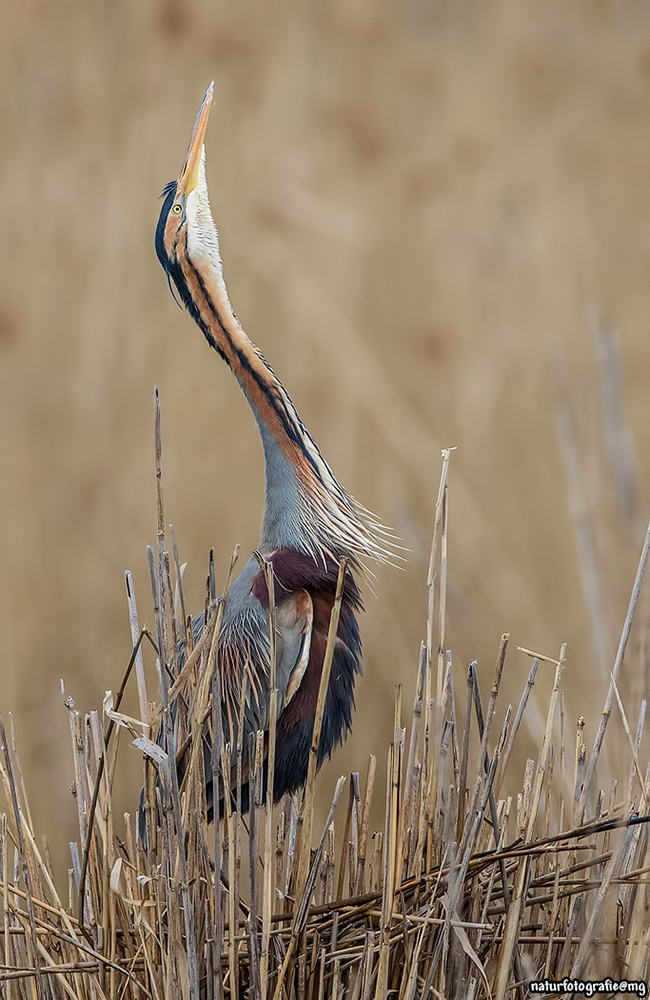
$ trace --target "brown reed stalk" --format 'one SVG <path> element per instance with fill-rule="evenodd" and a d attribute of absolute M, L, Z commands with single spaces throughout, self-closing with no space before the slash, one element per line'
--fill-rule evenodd
<path fill-rule="evenodd" d="M 345 777 L 339 777 L 321 840 L 309 872 L 302 895 L 295 909 L 289 944 L 279 975 L 274 995 L 274 1000 L 281 999 L 284 980 L 300 936 L 303 932 L 315 883 L 327 838 L 337 804 L 345 781 Z"/>
<path fill-rule="evenodd" d="M 597 733 L 589 760 L 577 808 L 576 823 L 583 822 L 587 799 L 602 746 L 614 699 L 615 688 L 622 665 L 644 577 L 650 550 L 650 523 L 649 521 L 627 612 L 609 684 L 606 698 Z"/>
<path fill-rule="evenodd" d="M 221 1000 L 223 993 L 222 966 L 221 959 L 224 921 L 223 912 L 221 874 L 222 853 L 221 824 L 218 820 L 219 802 L 229 797 L 229 775 L 221 770 L 222 751 L 224 746 L 221 707 L 222 702 L 221 671 L 213 668 L 211 673 L 212 681 L 212 730 L 211 765 L 214 835 L 213 911 L 212 932 L 212 989 L 214 1000 Z M 217 647 L 219 634 L 215 628 L 211 642 L 210 659 L 216 664 Z M 220 775 L 222 779 L 220 786 Z"/>
<path fill-rule="evenodd" d="M 526 858 L 520 867 L 513 903 L 507 915 L 504 936 L 504 945 L 500 954 L 496 985 L 496 1000 L 504 1000 L 511 972 L 512 956 L 516 947 L 521 925 L 523 906 L 530 878 L 530 859 Z M 534 784 L 525 835 L 525 843 L 530 844 L 533 838 L 544 778 L 550 755 L 552 733 L 559 700 L 560 686 L 566 655 L 566 647 L 563 645 L 557 665 L 554 685 L 549 708 L 539 761 L 535 773 Z"/>
<path fill-rule="evenodd" d="M 298 847 L 298 869 L 296 881 L 296 897 L 303 896 L 309 863 L 309 847 L 311 842 L 313 815 L 314 789 L 317 770 L 321 731 L 338 627 L 346 575 L 348 568 L 348 561 L 343 558 L 340 562 L 334 602 L 330 616 L 326 649 L 322 668 L 310 750 L 308 770 L 303 801 L 302 818 L 303 823 L 301 841 Z"/>
<path fill-rule="evenodd" d="M 141 720 L 131 720 L 119 710 L 126 679 L 114 703 L 107 699 L 105 729 L 97 712 L 81 717 L 68 697 L 80 840 L 71 846 L 72 864 L 68 907 L 59 901 L 46 846 L 37 843 L 15 741 L 4 738 L 0 769 L 9 809 L 0 819 L 1 990 L 9 1000 L 39 1000 L 39 981 L 43 1000 L 173 1000 L 273 995 L 278 1000 L 362 1000 L 440 995 L 451 1000 L 501 998 L 513 987 L 521 995 L 528 967 L 553 978 L 566 974 L 647 976 L 650 962 L 650 815 L 650 765 L 644 758 L 645 703 L 641 703 L 635 730 L 630 726 L 615 670 L 610 687 L 624 724 L 623 769 L 607 795 L 600 793 L 594 818 L 585 823 L 578 809 L 589 778 L 582 720 L 576 730 L 574 823 L 565 830 L 565 724 L 561 685 L 565 649 L 558 659 L 522 650 L 534 660 L 513 720 L 508 706 L 498 739 L 490 736 L 500 692 L 507 643 L 504 635 L 484 719 L 475 667 L 468 672 L 466 715 L 459 735 L 452 658 L 438 624 L 439 680 L 434 697 L 426 697 L 433 627 L 433 576 L 430 587 L 427 638 L 416 664 L 415 695 L 408 736 L 403 726 L 401 685 L 396 690 L 394 726 L 386 760 L 387 788 L 382 832 L 371 836 L 370 823 L 377 759 L 371 754 L 363 795 L 356 771 L 351 777 L 342 849 L 336 852 L 334 818 L 344 781 L 339 779 L 318 848 L 310 850 L 319 740 L 312 742 L 312 773 L 300 817 L 294 796 L 272 811 L 272 731 L 267 749 L 263 732 L 242 745 L 246 678 L 242 690 L 237 744 L 229 748 L 223 740 L 219 636 L 233 559 L 222 599 L 217 601 L 215 563 L 211 555 L 206 591 L 207 622 L 195 648 L 188 632 L 180 579 L 183 571 L 174 539 L 175 592 L 170 557 L 164 545 L 149 556 L 157 639 L 138 630 L 127 674 L 136 676 Z M 128 730 L 147 761 L 143 797 L 144 843 L 127 813 L 123 836 L 115 829 L 113 791 L 121 775 L 115 726 Z M 519 780 L 512 747 L 525 716 L 539 665 L 554 662 L 556 675 L 542 742 Z M 160 709 L 144 704 L 142 678 L 150 646 L 156 655 L 162 704 L 160 745 L 146 736 Z M 214 831 L 212 858 L 208 849 L 203 740 L 206 725 L 211 730 Z M 449 497 L 443 476 L 434 564 L 440 586 Z M 157 437 L 157 513 L 163 514 L 161 445 Z M 138 623 L 132 584 L 127 577 L 130 628 Z M 262 823 L 264 752 L 269 762 L 266 814 Z M 469 738 L 472 705 L 478 720 L 479 747 Z M 242 817 L 242 786 L 249 781 L 250 816 Z M 242 849 L 247 835 L 249 876 L 242 878 Z M 274 609 L 272 568 L 261 560 Z M 320 683 L 323 704 L 328 677 Z M 437 616 L 445 610 L 440 591 Z"/>
<path fill-rule="evenodd" d="M 368 832 L 376 769 L 377 759 L 372 753 L 369 760 L 361 827 L 359 838 L 359 851 L 357 876 L 354 891 L 355 895 L 362 895 L 365 891 L 365 873 Z M 343 894 L 339 891 L 339 898 Z"/>
<path fill-rule="evenodd" d="M 272 564 L 258 556 L 258 560 L 264 572 L 269 600 L 270 643 L 269 652 L 270 674 L 270 699 L 267 765 L 267 783 L 265 833 L 262 942 L 261 953 L 261 979 L 263 1000 L 267 999 L 270 956 L 269 952 L 270 942 L 272 902 L 272 829 L 273 789 L 275 762 L 276 732 L 279 694 L 276 681 L 276 642 L 274 577 Z"/>
<path fill-rule="evenodd" d="M 476 768 L 476 773 L 472 803 L 470 807 L 470 816 L 475 813 L 481 787 L 481 773 L 485 768 L 485 763 L 488 758 L 488 746 L 492 723 L 502 676 L 509 638 L 509 634 L 503 634 L 501 637 L 496 669 L 484 722 L 484 729 L 481 739 L 481 743 Z M 467 846 L 466 830 L 460 843 L 459 852 L 463 853 Z"/>
<path fill-rule="evenodd" d="M 8 781 L 18 843 L 18 850 L 27 901 L 29 928 L 29 935 L 28 939 L 30 963 L 35 972 L 36 992 L 39 1000 L 44 1000 L 44 993 L 35 920 L 34 901 L 31 876 L 27 856 L 23 825 L 20 813 L 12 762 L 3 719 L 0 712 L 0 741 L 5 760 L 5 771 Z"/>

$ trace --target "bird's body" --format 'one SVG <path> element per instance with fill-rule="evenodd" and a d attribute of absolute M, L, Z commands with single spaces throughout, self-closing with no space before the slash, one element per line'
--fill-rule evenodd
<path fill-rule="evenodd" d="M 320 763 L 350 731 L 355 679 L 361 668 L 361 645 L 356 615 L 362 606 L 355 577 L 366 559 L 388 560 L 391 554 L 381 524 L 343 489 L 329 468 L 277 376 L 243 330 L 232 310 L 223 277 L 218 236 L 208 201 L 203 143 L 212 96 L 212 86 L 202 103 L 180 179 L 167 186 L 156 234 L 156 253 L 186 307 L 206 337 L 234 373 L 254 414 L 263 444 L 266 476 L 266 494 L 259 553 L 273 565 L 276 612 L 276 663 L 279 698 L 274 779 L 275 799 L 301 786 L 306 779 L 313 724 L 331 611 L 333 607 L 340 559 L 349 561 L 320 742 Z M 242 745 L 247 746 L 248 734 L 269 729 L 269 600 L 264 573 L 256 557 L 252 557 L 229 589 L 219 638 L 217 668 L 220 672 L 225 739 L 235 746 L 240 717 L 243 721 Z M 203 629 L 203 616 L 195 620 L 195 633 Z M 246 699 L 243 714 L 240 706 L 242 690 Z"/>
<path fill-rule="evenodd" d="M 322 666 L 339 570 L 333 559 L 318 560 L 285 547 L 267 556 L 273 567 L 276 602 L 277 682 L 281 700 L 276 731 L 276 751 L 273 789 L 275 801 L 298 788 L 305 782 Z M 243 723 L 244 746 L 250 733 L 269 730 L 268 666 L 269 660 L 269 608 L 265 576 L 256 558 L 252 557 L 229 589 L 220 636 L 218 664 L 221 678 L 224 739 L 236 746 L 241 704 L 242 668 L 247 674 Z M 319 765 L 329 757 L 334 747 L 343 741 L 351 729 L 356 674 L 361 673 L 361 643 L 356 615 L 361 608 L 359 589 L 348 572 L 344 590 L 335 649 L 319 747 Z M 194 639 L 198 642 L 204 627 L 204 614 L 194 619 Z M 245 780 L 241 792 L 244 811 L 248 808 L 248 788 Z M 208 811 L 212 816 L 212 791 L 208 777 Z M 296 628 L 296 612 L 303 611 Z M 267 787 L 265 766 L 263 786 Z M 209 746 L 206 742 L 206 766 Z"/>

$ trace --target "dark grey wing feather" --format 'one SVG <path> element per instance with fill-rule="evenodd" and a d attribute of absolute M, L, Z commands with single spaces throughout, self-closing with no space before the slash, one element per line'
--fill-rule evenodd
<path fill-rule="evenodd" d="M 239 600 L 236 608 L 230 603 L 230 614 L 226 608 L 219 642 L 218 665 L 221 675 L 224 739 L 234 747 L 237 743 L 242 693 L 246 693 L 243 719 L 243 746 L 247 747 L 248 735 L 259 730 L 267 731 L 269 723 L 270 695 L 270 651 L 268 614 L 256 597 L 249 593 Z M 276 606 L 276 682 L 279 693 L 278 716 L 297 689 L 308 663 L 313 619 L 312 600 L 306 590 L 300 589 L 284 597 Z"/>

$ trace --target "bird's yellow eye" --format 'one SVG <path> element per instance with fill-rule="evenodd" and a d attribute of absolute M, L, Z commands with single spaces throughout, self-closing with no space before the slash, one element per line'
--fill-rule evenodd
<path fill-rule="evenodd" d="M 173 214 L 177 215 L 181 214 L 182 209 L 180 204 L 175 204 L 172 208 L 172 210 Z"/>

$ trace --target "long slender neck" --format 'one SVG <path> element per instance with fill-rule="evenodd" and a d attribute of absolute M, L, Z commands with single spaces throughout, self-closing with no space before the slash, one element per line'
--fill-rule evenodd
<path fill-rule="evenodd" d="M 234 373 L 247 399 L 256 420 L 264 449 L 266 481 L 266 498 L 260 547 L 264 552 L 286 546 L 302 549 L 309 548 L 309 541 L 302 536 L 304 526 L 297 514 L 305 502 L 304 484 L 314 476 L 332 476 L 315 444 L 304 427 L 285 389 L 262 355 L 243 330 L 230 304 L 219 262 L 200 245 L 192 246 L 192 238 L 186 234 L 178 255 L 183 277 L 191 296 L 192 314 L 209 342 L 219 353 Z"/>
<path fill-rule="evenodd" d="M 351 567 L 361 567 L 364 556 L 388 563 L 393 559 L 392 543 L 381 538 L 389 534 L 372 514 L 359 505 L 339 484 L 301 420 L 285 389 L 258 349 L 245 334 L 230 304 L 223 277 L 218 236 L 209 206 L 204 164 L 202 159 L 197 189 L 188 196 L 187 210 L 188 222 L 179 232 L 172 257 L 167 256 L 166 267 L 176 284 L 186 306 L 209 342 L 220 354 L 236 376 L 256 419 L 264 447 L 266 479 L 266 498 L 260 547 L 265 552 L 286 546 L 316 556 L 328 554 L 337 559 L 348 557 Z"/>

